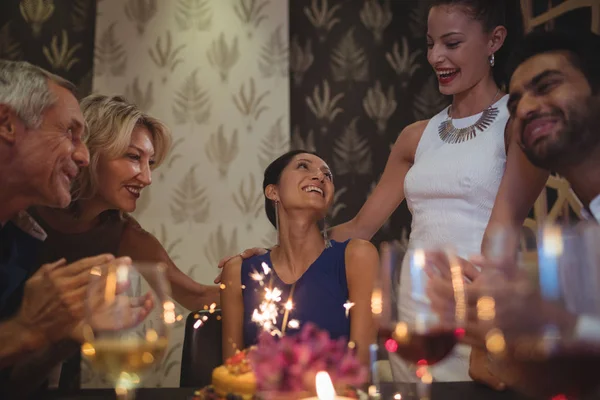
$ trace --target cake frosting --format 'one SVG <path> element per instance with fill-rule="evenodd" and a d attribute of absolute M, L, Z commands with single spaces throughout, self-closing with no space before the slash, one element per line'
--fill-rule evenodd
<path fill-rule="evenodd" d="M 226 360 L 224 364 L 214 369 L 212 375 L 212 385 L 215 392 L 220 396 L 225 397 L 230 394 L 236 395 L 240 397 L 244 400 L 250 400 L 254 397 L 256 390 L 256 378 L 251 366 L 250 362 L 247 356 L 248 350 L 239 351 L 233 356 Z"/>

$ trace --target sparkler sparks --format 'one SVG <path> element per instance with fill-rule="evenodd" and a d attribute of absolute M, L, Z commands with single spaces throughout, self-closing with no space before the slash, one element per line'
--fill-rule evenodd
<path fill-rule="evenodd" d="M 346 318 L 348 318 L 350 309 L 356 304 L 352 302 L 351 303 L 348 299 L 347 302 L 343 305 L 346 310 Z"/>
<path fill-rule="evenodd" d="M 291 300 L 291 299 L 287 301 L 285 305 L 285 309 L 289 311 L 291 311 L 293 308 L 293 304 Z"/>
<path fill-rule="evenodd" d="M 275 287 L 273 288 L 265 288 L 265 300 L 273 302 L 280 302 L 281 300 L 281 296 L 282 292 L 279 288 Z"/>
<path fill-rule="evenodd" d="M 251 279 L 259 283 L 264 289 L 264 300 L 260 303 L 258 309 L 253 310 L 252 321 L 255 322 L 265 330 L 271 333 L 271 335 L 280 337 L 284 335 L 287 326 L 293 329 L 299 327 L 300 323 L 295 319 L 287 323 L 289 313 L 293 308 L 292 296 L 294 289 L 293 285 L 289 297 L 283 308 L 283 312 L 284 316 L 281 331 L 277 326 L 277 320 L 280 313 L 280 306 L 281 298 L 283 291 L 277 287 L 273 286 L 273 274 L 268 281 L 268 286 L 265 278 L 270 274 L 271 269 L 264 261 L 261 265 L 263 272 L 254 271 L 250 275 Z"/>
<path fill-rule="evenodd" d="M 288 327 L 292 329 L 298 329 L 300 325 L 299 321 L 294 319 L 295 320 L 291 320 L 288 324 Z"/>

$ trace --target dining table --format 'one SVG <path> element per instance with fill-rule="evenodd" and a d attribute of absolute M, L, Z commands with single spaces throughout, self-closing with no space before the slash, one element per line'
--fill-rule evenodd
<path fill-rule="evenodd" d="M 479 400 L 483 399 L 496 400 L 529 400 L 529 398 L 509 390 L 499 392 L 477 383 L 471 382 L 441 382 L 432 384 L 430 400 Z M 56 390 L 46 392 L 40 397 L 36 395 L 36 399 L 61 400 L 96 400 L 115 399 L 115 391 L 108 389 L 82 389 L 71 392 L 63 392 Z M 139 388 L 136 393 L 136 400 L 192 400 L 198 388 Z M 400 398 L 404 400 L 418 399 L 415 385 L 407 383 L 382 383 L 381 387 L 380 400 L 394 400 Z"/>

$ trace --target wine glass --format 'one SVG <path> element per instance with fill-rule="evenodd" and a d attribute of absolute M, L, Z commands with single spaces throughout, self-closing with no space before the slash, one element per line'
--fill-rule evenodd
<path fill-rule="evenodd" d="M 538 357 L 549 357 L 574 340 L 572 329 L 563 326 L 568 319 L 582 314 L 600 317 L 600 225 L 593 223 L 581 222 L 575 225 L 549 223 L 541 226 L 533 235 L 527 235 L 527 229 L 506 226 L 497 228 L 490 234 L 491 250 L 488 256 L 491 268 L 484 270 L 478 305 L 485 303 L 495 305 L 491 313 L 478 313 L 480 319 L 492 319 L 490 332 L 495 334 L 495 340 L 487 344 L 489 351 L 501 356 L 506 346 L 499 339 L 498 333 L 517 347 L 535 349 Z"/>
<path fill-rule="evenodd" d="M 600 226 L 596 223 L 583 221 L 573 225 L 559 224 L 549 224 L 540 229 L 538 241 L 538 257 L 539 285 L 541 297 L 549 306 L 546 314 L 550 321 L 546 328 L 546 332 L 554 333 L 553 337 L 555 346 L 551 348 L 554 352 L 561 351 L 572 346 L 578 346 L 580 331 L 565 328 L 559 323 L 564 320 L 560 315 L 567 313 L 575 317 L 586 316 L 598 321 L 600 316 Z M 597 349 L 600 334 L 587 338 Z"/>
<path fill-rule="evenodd" d="M 91 272 L 85 303 L 86 325 L 84 334 L 85 342 L 82 346 L 82 353 L 90 362 L 93 368 L 102 373 L 114 384 L 118 399 L 134 399 L 136 389 L 145 375 L 151 371 L 163 358 L 167 349 L 170 327 L 176 320 L 174 303 L 169 299 L 170 289 L 165 274 L 165 266 L 160 263 L 130 263 L 117 261 L 105 266 L 94 268 Z"/>
<path fill-rule="evenodd" d="M 600 225 L 582 222 L 575 225 L 546 223 L 528 235 L 525 228 L 502 227 L 491 235 L 494 245 L 488 259 L 493 262 L 482 273 L 482 279 L 478 283 L 481 295 L 476 303 L 491 305 L 485 313 L 478 309 L 478 316 L 481 321 L 490 323 L 485 337 L 485 343 L 490 356 L 489 371 L 517 391 L 533 397 L 552 396 L 567 393 L 579 396 L 578 391 L 585 390 L 586 382 L 595 382 L 595 377 L 590 377 L 589 365 L 597 363 L 600 340 L 600 251 Z M 513 361 L 518 360 L 536 363 L 536 373 L 547 377 L 548 382 L 542 386 L 523 380 Z M 579 321 L 583 315 L 592 319 L 592 328 L 582 334 Z"/>
<path fill-rule="evenodd" d="M 381 245 L 380 251 L 381 273 L 379 285 L 376 292 L 380 298 L 381 310 L 374 310 L 375 316 L 379 323 L 379 334 L 388 353 L 395 353 L 416 369 L 417 387 L 420 398 L 428 398 L 432 377 L 429 367 L 438 363 L 451 353 L 464 331 L 464 325 L 466 317 L 466 301 L 464 287 L 465 282 L 461 264 L 451 248 L 416 248 L 407 250 L 396 242 L 386 242 Z M 445 278 L 452 291 L 452 301 L 448 302 L 449 313 L 440 314 L 432 309 L 430 300 L 426 291 L 431 272 Z"/>

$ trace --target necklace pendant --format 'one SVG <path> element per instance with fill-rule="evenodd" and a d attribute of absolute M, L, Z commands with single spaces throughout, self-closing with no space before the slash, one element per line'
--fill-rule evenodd
<path fill-rule="evenodd" d="M 479 119 L 472 125 L 462 128 L 455 128 L 450 117 L 441 123 L 438 129 L 439 136 L 442 141 L 452 144 L 461 143 L 472 139 L 477 136 L 477 130 L 482 132 L 490 126 L 495 120 L 499 113 L 498 107 L 487 107 L 482 113 Z"/>

